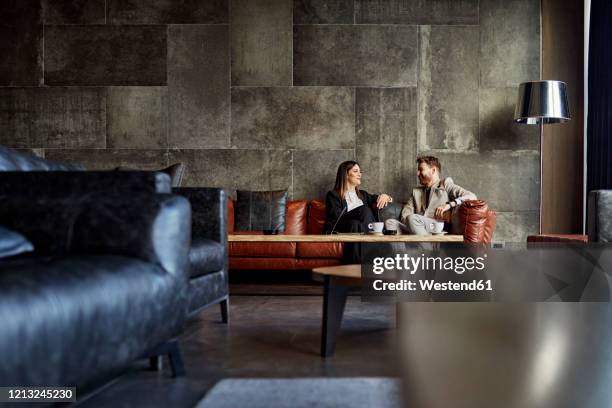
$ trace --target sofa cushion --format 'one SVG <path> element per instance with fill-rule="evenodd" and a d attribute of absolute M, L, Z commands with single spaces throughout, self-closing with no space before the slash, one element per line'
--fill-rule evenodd
<path fill-rule="evenodd" d="M 224 250 L 223 245 L 215 241 L 204 239 L 194 239 L 189 251 L 190 271 L 190 277 L 196 277 L 221 270 L 224 266 Z"/>
<path fill-rule="evenodd" d="M 295 201 L 289 201 L 286 210 L 286 217 L 285 234 L 298 235 L 302 235 L 307 233 L 307 222 L 308 202 L 304 200 L 297 200 Z"/>
<path fill-rule="evenodd" d="M 285 221 L 285 234 L 290 234 L 294 235 L 305 234 L 307 233 L 308 202 L 304 200 L 296 200 L 287 202 Z M 228 233 L 235 233 L 234 200 L 228 198 Z"/>
<path fill-rule="evenodd" d="M 237 258 L 230 258 L 229 263 L 230 269 L 261 270 L 308 270 L 317 267 L 340 265 L 340 259 L 307 259 L 285 258 L 259 258 L 239 257 Z"/>
<path fill-rule="evenodd" d="M 270 243 L 258 242 L 229 242 L 229 256 L 234 257 L 279 258 L 294 258 L 296 255 L 296 242 L 274 242 Z"/>
<path fill-rule="evenodd" d="M 295 269 L 297 261 L 295 258 L 263 258 L 241 257 L 231 257 L 229 260 L 229 268 L 232 269 L 259 270 L 270 270 Z"/>
<path fill-rule="evenodd" d="M 325 220 L 326 215 L 325 212 L 325 205 L 324 201 L 318 200 L 312 200 L 309 205 L 308 218 L 308 224 L 307 228 L 308 234 L 322 234 L 324 230 Z"/>
<path fill-rule="evenodd" d="M 343 252 L 343 243 L 339 242 L 297 242 L 297 249 L 296 253 L 298 258 L 342 258 Z"/>
<path fill-rule="evenodd" d="M 191 240 L 190 232 L 191 212 L 189 202 L 183 197 L 166 194 L 98 192 L 81 195 L 37 196 L 22 196 L 18 195 L 3 200 L 0 206 L 0 224 L 24 234 L 33 243 L 37 254 L 47 256 L 68 255 L 113 254 L 134 257 L 162 267 L 169 273 L 186 277 L 189 245 Z"/>
<path fill-rule="evenodd" d="M 16 232 L 0 226 L 0 259 L 9 257 L 32 251 L 34 248 L 31 242 L 27 240 L 24 236 Z"/>
<path fill-rule="evenodd" d="M 58 386 L 69 384 L 84 388 L 127 369 L 133 361 L 163 342 L 176 336 L 182 328 L 186 313 L 187 286 L 184 280 L 164 271 L 162 267 L 135 258 L 109 255 L 96 256 L 32 257 L 0 261 L 0 343 L 2 347 L 2 362 L 0 366 L 0 377 L 3 384 L 25 384 L 33 386 Z"/>
<path fill-rule="evenodd" d="M 235 229 L 243 231 L 254 231 L 269 230 L 284 231 L 285 227 L 285 219 L 287 200 L 287 190 L 269 191 L 254 191 L 238 190 L 235 206 Z"/>

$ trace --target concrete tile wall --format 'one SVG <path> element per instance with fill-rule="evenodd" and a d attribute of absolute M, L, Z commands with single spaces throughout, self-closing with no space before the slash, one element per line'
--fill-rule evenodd
<path fill-rule="evenodd" d="M 170 150 L 169 155 L 169 163 L 184 162 L 187 166 L 184 183 L 188 186 L 198 186 L 225 187 L 233 197 L 235 189 L 258 190 L 276 190 L 287 189 L 292 192 L 292 154 L 291 150 L 267 149 L 208 149 L 186 150 Z"/>
<path fill-rule="evenodd" d="M 355 0 L 356 5 L 356 22 L 363 24 L 372 24 L 376 23 L 395 24 L 478 24 L 479 9 L 478 11 L 478 0 Z"/>
<path fill-rule="evenodd" d="M 540 78 L 540 1 L 512 0 L 480 0 L 480 54 L 481 87 L 494 87 L 515 86 L 522 82 Z"/>
<path fill-rule="evenodd" d="M 523 241 L 526 235 L 538 230 L 539 146 L 537 129 L 512 123 L 517 84 L 540 77 L 540 0 L 188 0 L 184 1 L 158 0 L 8 0 L 0 3 L 0 131 L 0 143 L 55 160 L 81 163 L 92 169 L 109 169 L 120 166 L 155 169 L 180 160 L 187 164 L 185 186 L 223 186 L 233 195 L 235 189 L 287 189 L 293 199 L 322 197 L 332 185 L 339 162 L 356 158 L 364 169 L 363 187 L 372 193 L 388 192 L 398 201 L 406 200 L 416 182 L 416 156 L 431 153 L 442 159 L 443 173 L 484 199 L 499 213 L 495 239 Z"/>
<path fill-rule="evenodd" d="M 166 26 L 114 26 L 50 25 L 45 27 L 45 55 L 44 66 L 45 84 L 52 85 L 166 85 Z"/>
<path fill-rule="evenodd" d="M 27 88 L 0 88 L 0 144 L 11 147 L 34 148 L 106 148 L 106 88 L 94 87 L 47 87 L 43 88 L 29 87 Z"/>
<path fill-rule="evenodd" d="M 107 148 L 132 148 L 136 149 L 159 148 L 168 148 L 168 102 L 167 87 L 109 87 L 107 93 Z"/>
<path fill-rule="evenodd" d="M 478 95 L 479 75 L 478 48 L 479 30 L 477 26 L 421 26 L 419 39 L 420 49 L 419 90 L 419 113 L 418 117 L 419 137 L 419 149 L 423 150 L 436 149 L 456 151 L 478 150 Z"/>
<path fill-rule="evenodd" d="M 417 45 L 417 27 L 408 25 L 296 25 L 294 29 L 294 70 L 293 77 L 295 85 L 382 86 L 396 86 L 403 87 L 416 85 Z"/>
<path fill-rule="evenodd" d="M 231 46 L 232 72 L 232 85 L 243 86 L 292 86 L 291 54 L 292 46 L 292 0 L 231 0 L 231 22 L 230 29 L 232 42 Z"/>
<path fill-rule="evenodd" d="M 309 149 L 315 147 L 319 149 L 343 149 L 355 147 L 355 112 L 354 89 L 344 87 L 278 87 L 272 88 L 246 87 L 233 87 L 232 92 L 232 124 L 231 135 L 232 147 L 253 148 L 278 148 Z"/>
<path fill-rule="evenodd" d="M 325 193 L 333 187 L 338 164 L 347 160 L 355 160 L 355 153 L 354 149 L 346 149 L 344 150 L 297 150 L 293 152 L 293 196 L 297 199 L 304 199 L 321 198 L 325 196 Z"/>
<path fill-rule="evenodd" d="M 109 24 L 228 24 L 228 13 L 227 0 L 185 0 L 181 1 L 171 0 L 106 0 L 107 6 L 107 16 Z M 67 3 L 72 0 L 63 0 Z"/>
<path fill-rule="evenodd" d="M 229 35 L 226 25 L 170 25 L 168 29 L 168 69 L 167 73 L 168 83 L 170 132 L 168 138 L 169 148 L 218 148 L 229 147 Z"/>
<path fill-rule="evenodd" d="M 168 166 L 168 155 L 166 151 L 157 149 L 69 149 L 45 149 L 45 158 L 57 161 L 84 165 L 88 170 L 110 170 L 119 167 L 124 167 L 134 169 L 152 170 L 162 168 Z"/>
<path fill-rule="evenodd" d="M 416 154 L 417 120 L 417 95 L 416 88 L 358 88 L 356 95 L 356 157 L 361 166 L 363 174 L 362 179 L 363 184 L 372 192 L 386 192 L 397 199 L 406 199 L 406 189 L 414 184 L 416 169 L 415 160 Z"/>
<path fill-rule="evenodd" d="M 42 84 L 43 72 L 43 60 L 42 56 L 43 44 L 42 6 L 39 0 L 5 0 L 0 2 L 0 51 L 3 55 L 0 59 L 0 86 L 37 86 Z"/>
<path fill-rule="evenodd" d="M 294 24 L 350 24 L 354 23 L 354 0 L 295 0 L 293 3 L 293 20 Z"/>
<path fill-rule="evenodd" d="M 518 124 L 513 120 L 514 112 L 517 96 L 517 87 L 508 87 L 506 88 L 480 88 L 479 93 L 480 141 L 480 149 L 488 151 L 501 150 L 520 150 L 518 149 L 539 151 L 539 126 L 526 126 Z"/>
<path fill-rule="evenodd" d="M 45 0 L 42 2 L 44 13 L 44 24 L 106 24 L 106 10 L 105 6 L 106 0 Z"/>

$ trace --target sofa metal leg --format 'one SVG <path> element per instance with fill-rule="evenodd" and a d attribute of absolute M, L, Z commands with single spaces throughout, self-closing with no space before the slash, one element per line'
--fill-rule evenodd
<path fill-rule="evenodd" d="M 223 323 L 229 323 L 229 298 L 225 299 L 219 303 L 221 312 L 222 320 Z"/>
<path fill-rule="evenodd" d="M 169 359 L 170 367 L 172 373 L 172 377 L 181 377 L 186 374 L 178 342 L 175 340 L 171 340 L 159 346 L 153 351 L 149 357 L 150 369 L 161 372 L 163 356 L 167 355 Z"/>
<path fill-rule="evenodd" d="M 185 376 L 185 370 L 184 365 L 179 346 L 177 341 L 172 341 L 170 347 L 168 354 L 171 369 L 173 377 L 181 377 Z"/>

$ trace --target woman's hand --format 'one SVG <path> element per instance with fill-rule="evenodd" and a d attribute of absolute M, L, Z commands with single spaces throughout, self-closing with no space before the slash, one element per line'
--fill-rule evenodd
<path fill-rule="evenodd" d="M 445 205 L 437 208 L 436 207 L 435 214 L 435 218 L 438 219 L 443 219 L 443 215 L 446 211 L 450 210 L 451 206 L 448 204 Z"/>
<path fill-rule="evenodd" d="M 376 203 L 376 207 L 379 209 L 386 207 L 392 200 L 392 199 L 389 195 L 385 194 L 380 194 L 382 195 L 379 195 Z"/>

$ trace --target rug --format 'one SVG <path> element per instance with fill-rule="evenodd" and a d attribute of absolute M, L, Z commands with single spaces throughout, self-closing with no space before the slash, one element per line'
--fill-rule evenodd
<path fill-rule="evenodd" d="M 382 408 L 401 408 L 401 393 L 399 381 L 391 378 L 377 378 L 355 377 L 353 378 L 303 378 L 281 379 L 226 379 L 217 383 L 197 405 L 196 408 L 231 408 L 238 407 L 261 408 L 299 408 L 332 407 L 369 408 L 373 407 Z"/>

